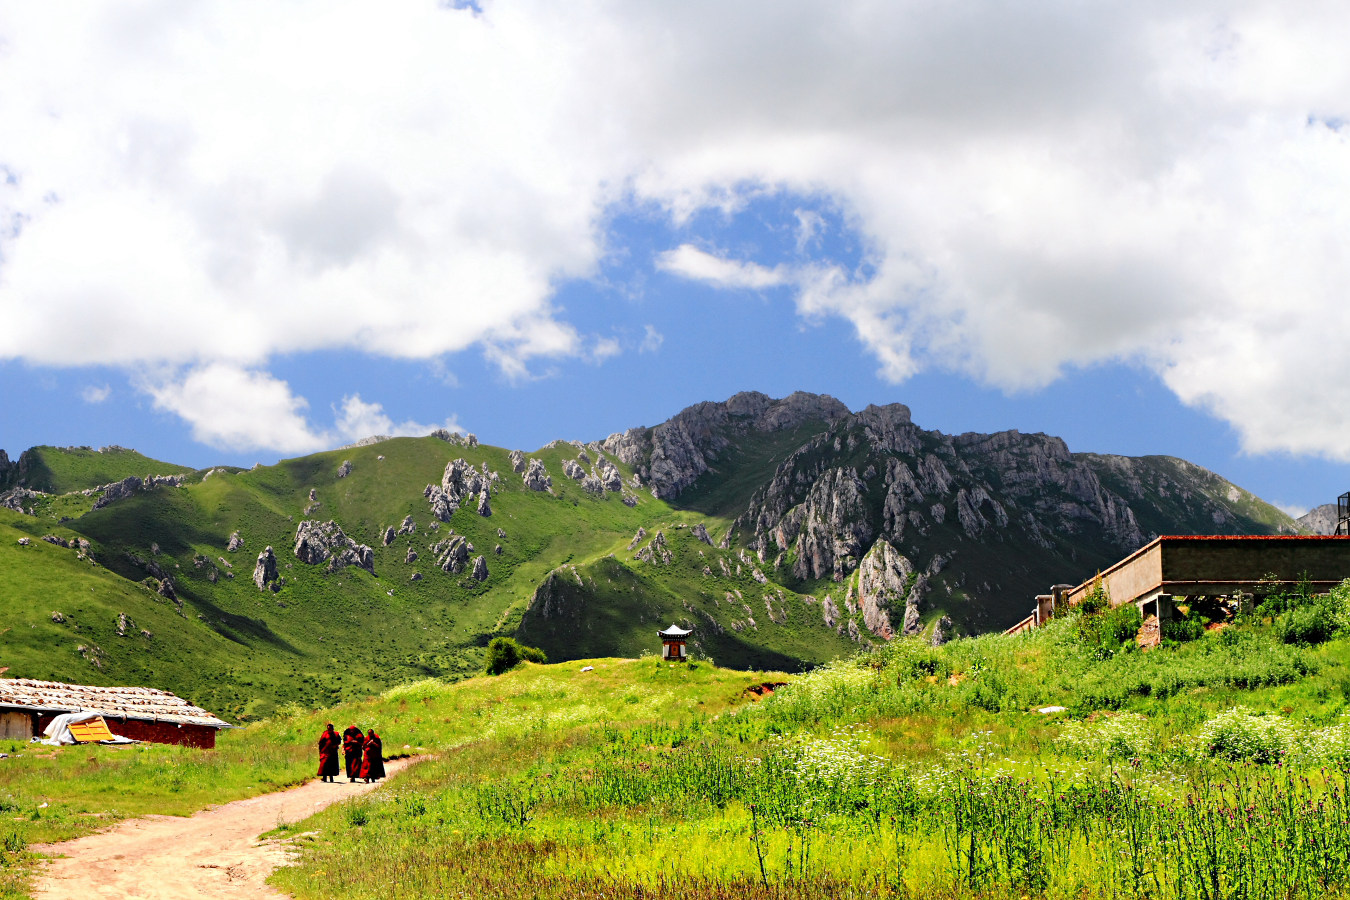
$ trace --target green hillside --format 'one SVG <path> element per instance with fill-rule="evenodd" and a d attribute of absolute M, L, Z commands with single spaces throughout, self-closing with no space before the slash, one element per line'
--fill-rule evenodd
<path fill-rule="evenodd" d="M 190 468 L 149 458 L 133 450 L 114 446 L 97 450 L 87 447 L 65 447 L 37 446 L 21 454 L 7 483 L 0 483 L 0 489 L 16 484 L 35 491 L 60 494 L 88 489 L 119 481 L 131 476 L 143 477 L 147 475 L 185 475 L 193 472 Z"/>
<path fill-rule="evenodd" d="M 768 665 L 794 669 L 851 651 L 856 645 L 825 627 L 816 606 L 774 585 L 758 585 L 732 551 L 717 550 L 692 538 L 691 527 L 704 522 L 716 534 L 730 522 L 674 508 L 641 492 L 631 508 L 613 493 L 597 498 L 563 474 L 563 461 L 577 457 L 578 447 L 564 444 L 535 452 L 553 477 L 552 492 L 527 491 L 504 449 L 407 438 L 284 461 L 274 466 L 213 473 L 178 487 L 159 485 L 93 511 L 94 497 L 76 493 L 40 500 L 30 517 L 0 509 L 2 553 L 25 561 L 3 569 L 0 604 L 15 614 L 0 659 L 11 675 L 96 683 L 146 683 L 176 691 L 230 720 L 264 715 L 282 703 L 329 704 L 423 677 L 460 677 L 480 669 L 483 648 L 494 635 L 515 634 L 545 647 L 553 658 L 657 651 L 656 629 L 677 621 L 700 628 L 696 649 L 732 666 Z M 435 523 L 422 489 L 440 481 L 447 462 L 457 458 L 500 474 L 487 518 L 466 504 L 445 523 Z M 349 537 L 374 549 L 374 575 L 353 566 L 333 572 L 303 563 L 293 553 L 297 524 L 303 520 L 336 520 Z M 578 634 L 526 611 L 541 584 L 574 584 L 578 576 L 591 585 L 585 603 L 604 612 Z M 454 532 L 486 558 L 487 580 L 440 571 L 430 547 Z M 636 560 L 626 546 L 641 526 L 668 534 L 673 561 L 654 565 Z M 283 583 L 278 591 L 259 590 L 252 581 L 254 562 L 265 547 L 273 546 Z M 89 561 L 39 539 L 47 533 L 90 541 Z M 123 612 L 154 637 L 115 637 L 118 615 Z M 384 547 L 381 534 L 411 515 L 417 530 Z M 156 593 L 165 577 L 171 582 L 176 602 Z M 235 553 L 225 549 L 236 532 L 244 543 Z M 51 622 L 53 611 L 67 616 L 66 626 Z M 741 597 L 733 608 L 724 596 L 737 590 Z M 98 648 L 78 655 L 79 643 Z M 729 578 L 715 560 L 727 560 Z"/>

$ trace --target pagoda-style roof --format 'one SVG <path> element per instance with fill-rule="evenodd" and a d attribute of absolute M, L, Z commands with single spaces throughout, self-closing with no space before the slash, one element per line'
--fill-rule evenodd
<path fill-rule="evenodd" d="M 668 639 L 677 639 L 686 637 L 692 633 L 692 629 L 685 629 L 673 624 L 668 628 L 658 632 L 660 637 Z"/>

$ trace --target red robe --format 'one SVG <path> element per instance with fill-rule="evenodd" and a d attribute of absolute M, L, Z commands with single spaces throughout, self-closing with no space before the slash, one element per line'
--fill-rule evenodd
<path fill-rule="evenodd" d="M 360 729 L 353 725 L 344 731 L 342 737 L 342 745 L 347 777 L 353 779 L 360 777 L 360 773 L 365 736 Z"/>
<path fill-rule="evenodd" d="M 379 736 L 372 730 L 369 734 L 364 745 L 364 756 L 359 777 L 366 778 L 380 779 L 385 777 L 385 771 L 382 753 L 382 742 Z"/>
<path fill-rule="evenodd" d="M 324 731 L 321 735 L 318 742 L 319 758 L 319 766 L 318 775 L 322 777 L 337 776 L 340 772 L 338 756 L 338 750 L 341 740 L 338 734 L 330 728 Z"/>

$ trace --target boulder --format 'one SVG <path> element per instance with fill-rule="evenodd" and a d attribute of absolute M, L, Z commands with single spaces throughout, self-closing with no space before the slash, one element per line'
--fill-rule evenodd
<path fill-rule="evenodd" d="M 260 591 L 266 589 L 268 583 L 275 582 L 278 578 L 277 561 L 272 547 L 268 546 L 257 558 L 253 579 L 255 584 Z"/>
<path fill-rule="evenodd" d="M 413 547 L 409 546 L 405 558 L 405 563 L 410 564 L 416 561 L 419 556 Z"/>
<path fill-rule="evenodd" d="M 383 531 L 382 541 L 384 546 L 388 546 L 392 544 L 396 538 L 397 532 L 393 526 L 389 526 Z"/>
<path fill-rule="evenodd" d="M 230 535 L 226 548 L 228 552 L 235 552 L 244 547 L 244 543 L 237 530 Z"/>
<path fill-rule="evenodd" d="M 434 545 L 430 548 L 436 558 L 437 564 L 442 570 L 450 574 L 458 574 L 463 572 L 469 560 L 469 553 L 472 547 L 462 536 L 453 535 Z"/>
<path fill-rule="evenodd" d="M 359 543 L 348 537 L 334 521 L 321 522 L 305 520 L 298 524 L 294 552 L 297 558 L 306 564 L 313 565 L 327 562 L 327 571 L 331 573 L 348 565 L 364 569 L 373 574 L 373 552 L 370 547 Z"/>
<path fill-rule="evenodd" d="M 695 538 L 711 547 L 713 543 L 703 523 L 699 523 L 691 528 L 691 533 Z"/>
<path fill-rule="evenodd" d="M 472 576 L 476 581 L 481 582 L 485 581 L 489 576 L 488 568 L 484 556 L 480 555 L 474 559 L 472 571 Z"/>
<path fill-rule="evenodd" d="M 564 474 L 568 477 L 574 480 L 580 481 L 586 477 L 586 472 L 584 468 L 575 461 L 570 459 L 564 461 L 562 466 Z"/>
<path fill-rule="evenodd" d="M 604 492 L 604 486 L 600 479 L 593 475 L 586 475 L 582 481 L 581 485 L 582 489 L 591 494 L 598 496 L 603 496 Z"/>
<path fill-rule="evenodd" d="M 458 506 L 451 503 L 450 499 L 440 486 L 428 484 L 424 491 L 424 497 L 428 500 L 434 519 L 444 522 L 449 522 L 453 513 Z M 432 524 L 433 529 L 437 526 L 434 520 Z"/>
<path fill-rule="evenodd" d="M 343 460 L 337 471 L 337 477 L 341 479 L 347 477 L 352 470 L 352 463 L 348 460 Z"/>
<path fill-rule="evenodd" d="M 480 516 L 487 517 L 491 516 L 492 512 L 489 500 L 489 491 L 485 489 L 480 492 L 477 511 Z"/>
<path fill-rule="evenodd" d="M 518 450 L 511 450 L 508 456 L 513 472 L 520 474 L 524 472 L 526 467 L 526 459 L 524 453 Z"/>

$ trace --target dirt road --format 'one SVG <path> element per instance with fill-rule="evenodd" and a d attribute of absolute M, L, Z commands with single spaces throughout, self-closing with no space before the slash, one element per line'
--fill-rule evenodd
<path fill-rule="evenodd" d="M 368 792 L 379 785 L 314 782 L 296 788 L 225 804 L 187 817 L 149 816 L 125 821 L 107 831 L 57 844 L 34 846 L 35 850 L 64 857 L 44 863 L 35 881 L 34 896 L 46 900 L 87 900 L 92 896 L 104 900 L 177 900 L 183 898 L 280 898 L 287 896 L 266 885 L 265 879 L 288 859 L 284 842 L 258 842 L 258 836 L 282 823 L 295 823 L 337 801 Z M 390 777 L 413 761 L 404 759 L 386 763 Z"/>

